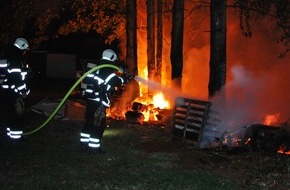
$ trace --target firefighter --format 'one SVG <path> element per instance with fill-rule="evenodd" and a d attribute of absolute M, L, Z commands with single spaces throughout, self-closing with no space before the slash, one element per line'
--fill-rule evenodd
<path fill-rule="evenodd" d="M 27 40 L 23 38 L 17 38 L 5 56 L 6 59 L 1 61 L 1 69 L 5 68 L 6 72 L 4 76 L 5 76 L 1 84 L 1 89 L 5 93 L 7 101 L 6 100 L 7 108 L 7 112 L 8 116 L 7 121 L 6 132 L 8 139 L 13 140 L 18 140 L 22 139 L 23 130 L 24 124 L 24 116 L 25 106 L 24 99 L 26 98 L 30 91 L 27 85 L 28 79 L 28 70 L 26 66 L 26 55 L 29 48 L 29 44 Z"/>
<path fill-rule="evenodd" d="M 106 110 L 110 105 L 110 95 L 116 90 L 114 89 L 122 86 L 127 83 L 134 78 L 134 75 L 128 73 L 121 76 L 117 74 L 115 69 L 106 67 L 104 67 L 86 76 L 86 77 L 83 81 L 82 87 L 84 92 L 83 94 L 86 100 L 85 122 L 80 135 L 80 141 L 82 149 L 89 150 L 90 153 L 103 153 L 101 146 L 101 140 L 106 127 Z M 102 52 L 102 57 L 97 65 L 106 64 L 113 64 L 118 65 L 118 59 L 117 55 L 112 49 L 107 49 Z M 96 64 L 88 63 L 87 70 L 96 66 Z"/>

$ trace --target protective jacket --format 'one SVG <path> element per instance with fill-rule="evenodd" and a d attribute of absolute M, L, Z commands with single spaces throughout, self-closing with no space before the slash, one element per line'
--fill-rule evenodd
<path fill-rule="evenodd" d="M 4 81 L 5 79 L 6 81 L 7 71 L 8 63 L 7 59 L 3 58 L 4 59 L 0 59 L 0 84 L 2 89 L 2 85 Z"/>
<path fill-rule="evenodd" d="M 7 57 L 7 59 L 1 59 L 0 63 L 1 73 L 1 88 L 8 91 L 11 91 L 17 94 L 22 95 L 27 95 L 30 93 L 30 89 L 29 89 L 27 84 L 28 80 L 28 70 L 25 65 L 25 60 L 20 51 L 19 50 L 15 50 L 15 52 Z"/>
<path fill-rule="evenodd" d="M 106 67 L 98 70 L 92 73 L 87 75 L 83 81 L 82 87 L 84 92 L 83 93 L 84 97 L 90 100 L 96 101 L 102 103 L 104 106 L 109 107 L 110 105 L 110 99 L 109 97 L 110 93 L 114 91 L 116 87 L 119 87 L 126 83 L 126 79 L 120 76 L 118 76 L 115 69 Z M 99 64 L 112 64 L 112 62 L 110 61 L 105 60 L 101 60 Z M 96 66 L 95 64 L 89 63 L 88 62 L 87 69 L 88 70 Z"/>

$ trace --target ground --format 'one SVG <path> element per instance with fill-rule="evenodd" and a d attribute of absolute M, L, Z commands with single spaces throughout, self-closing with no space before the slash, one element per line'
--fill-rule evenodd
<path fill-rule="evenodd" d="M 176 163 L 180 170 L 189 171 L 205 171 L 216 174 L 230 181 L 234 181 L 239 187 L 239 189 L 253 189 L 253 187 L 260 189 L 274 189 L 285 190 L 290 188 L 290 156 L 281 154 L 267 155 L 258 151 L 254 151 L 249 147 L 230 148 L 226 147 L 222 147 L 211 149 L 205 149 L 201 150 L 195 147 L 194 145 L 171 140 L 171 129 L 170 122 L 161 123 L 159 122 L 149 122 L 142 124 L 132 123 L 121 120 L 108 119 L 108 124 L 112 129 L 122 127 L 135 130 L 140 134 L 135 140 L 125 141 L 128 146 L 140 151 L 144 152 L 144 159 L 148 159 L 148 155 L 155 153 L 168 153 L 173 154 L 178 157 Z M 27 163 L 31 164 L 34 169 L 31 173 L 43 165 L 47 164 L 51 167 L 58 166 L 58 173 L 66 166 L 66 158 L 61 158 L 62 152 L 56 147 L 51 147 L 48 142 L 52 136 L 57 143 L 60 139 L 59 130 L 68 129 L 73 129 L 72 133 L 65 133 L 73 136 L 77 134 L 84 121 L 54 121 L 51 125 L 51 130 L 45 129 L 41 132 L 39 136 L 36 135 L 24 145 L 26 148 L 24 155 L 33 157 L 34 154 L 41 154 L 43 159 L 38 159 L 33 162 L 28 161 L 24 158 Z M 53 98 L 63 97 L 66 92 L 72 83 L 58 81 L 52 85 L 48 83 L 41 88 L 35 88 L 27 102 L 28 107 L 37 103 L 46 97 Z M 15 166 L 12 167 L 20 172 L 16 175 L 14 175 L 12 170 L 7 173 L 7 168 L 11 166 L 10 156 L 14 155 L 8 142 L 2 143 L 0 148 L 7 154 L 1 156 L 2 171 L 0 179 L 6 186 L 14 190 L 11 180 L 17 179 L 8 179 L 4 176 L 22 176 L 27 173 Z M 28 110 L 28 121 L 31 126 L 36 126 L 44 117 L 37 115 Z M 55 156 L 60 158 L 63 162 L 55 163 L 47 163 L 46 157 L 53 161 Z M 72 151 L 64 141 L 63 147 L 63 151 Z M 0 123 L 2 128 L 4 125 L 5 117 L 1 117 Z M 5 116 L 5 111 L 1 106 L 1 115 Z M 42 144 L 41 149 L 37 144 Z M 109 160 L 115 160 L 111 156 Z M 53 176 L 58 174 L 49 174 Z"/>
<path fill-rule="evenodd" d="M 180 166 L 186 170 L 200 170 L 212 171 L 230 179 L 234 180 L 238 180 L 243 190 L 243 188 L 247 189 L 247 186 L 255 186 L 264 189 L 290 189 L 290 164 L 289 166 L 290 157 L 286 155 L 277 154 L 269 156 L 258 152 L 252 152 L 250 148 L 246 147 L 234 148 L 226 148 L 228 147 L 209 149 L 198 149 L 190 144 L 184 144 L 176 141 L 168 142 L 161 142 L 151 141 L 147 142 L 145 137 L 139 148 L 147 152 L 173 152 L 177 154 L 182 158 L 180 161 Z M 167 135 L 171 135 L 168 132 Z"/>

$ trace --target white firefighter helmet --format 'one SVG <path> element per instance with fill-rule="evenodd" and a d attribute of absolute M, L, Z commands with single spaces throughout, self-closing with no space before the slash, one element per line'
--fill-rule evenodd
<path fill-rule="evenodd" d="M 107 49 L 103 51 L 102 55 L 102 59 L 109 60 L 110 61 L 114 61 L 118 59 L 117 54 L 111 49 Z"/>
<path fill-rule="evenodd" d="M 22 50 L 27 50 L 29 47 L 28 41 L 26 39 L 22 38 L 17 38 L 14 43 L 13 45 Z"/>

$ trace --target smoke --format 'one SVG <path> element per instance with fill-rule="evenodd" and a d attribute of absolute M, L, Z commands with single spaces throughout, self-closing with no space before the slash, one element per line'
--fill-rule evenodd
<path fill-rule="evenodd" d="M 279 121 L 282 122 L 289 120 L 290 116 L 290 111 L 289 107 L 290 103 L 290 75 L 289 77 L 290 61 L 289 56 L 283 59 L 279 59 L 278 56 L 283 47 L 275 42 L 275 36 L 278 36 L 277 30 L 274 30 L 274 24 L 268 19 L 260 20 L 259 25 L 253 25 L 253 32 L 254 36 L 251 38 L 246 38 L 241 35 L 239 27 L 233 20 L 230 20 L 228 26 L 228 49 L 227 53 L 228 73 L 227 83 L 221 94 L 226 93 L 226 100 L 222 103 L 214 102 L 218 105 L 224 105 L 218 108 L 222 114 L 221 116 L 230 123 L 235 123 L 236 126 L 241 126 L 255 121 L 262 123 L 266 115 L 273 114 L 279 114 Z M 220 98 L 216 97 L 214 101 Z"/>
<path fill-rule="evenodd" d="M 208 95 L 207 91 L 208 91 L 207 85 L 208 87 L 209 71 L 209 45 L 205 45 L 199 49 L 195 48 L 189 49 L 185 55 L 184 58 L 183 78 L 182 79 L 182 88 L 183 92 L 193 97 L 200 99 L 207 99 Z"/>
<path fill-rule="evenodd" d="M 201 144 L 201 148 L 211 147 L 220 145 L 215 141 L 215 137 L 222 138 L 228 138 L 237 141 L 237 139 L 243 139 L 247 129 L 247 127 L 254 123 L 263 123 L 267 115 L 279 116 L 276 122 L 271 125 L 282 125 L 280 124 L 288 121 L 290 121 L 290 111 L 289 107 L 290 103 L 290 91 L 289 93 L 290 82 L 288 74 L 289 69 L 290 69 L 288 64 L 278 64 L 273 66 L 272 66 L 270 70 L 257 73 L 256 72 L 252 72 L 241 65 L 236 65 L 231 68 L 231 72 L 232 78 L 221 92 L 211 100 L 213 104 L 212 109 L 219 112 L 218 116 L 222 121 L 219 125 L 214 128 L 207 128 L 204 132 Z M 229 140 L 227 146 L 237 146 L 237 144 L 229 144 L 234 142 Z"/>
<path fill-rule="evenodd" d="M 232 79 L 220 93 L 222 95 L 226 94 L 226 99 L 222 99 L 219 95 L 212 100 L 215 106 L 215 109 L 219 110 L 221 117 L 229 123 L 236 123 L 237 126 L 241 126 L 253 122 L 258 122 L 262 123 L 266 115 L 273 114 L 279 114 L 281 122 L 289 120 L 290 115 L 290 111 L 289 107 L 290 103 L 290 95 L 289 91 L 290 83 L 288 79 L 287 71 L 282 72 L 281 68 L 287 69 L 287 67 L 279 65 L 275 65 L 272 69 L 277 71 L 275 72 L 263 72 L 259 74 L 251 72 L 241 65 L 236 65 L 231 68 L 232 75 Z M 275 73 L 280 70 L 276 75 Z"/>

